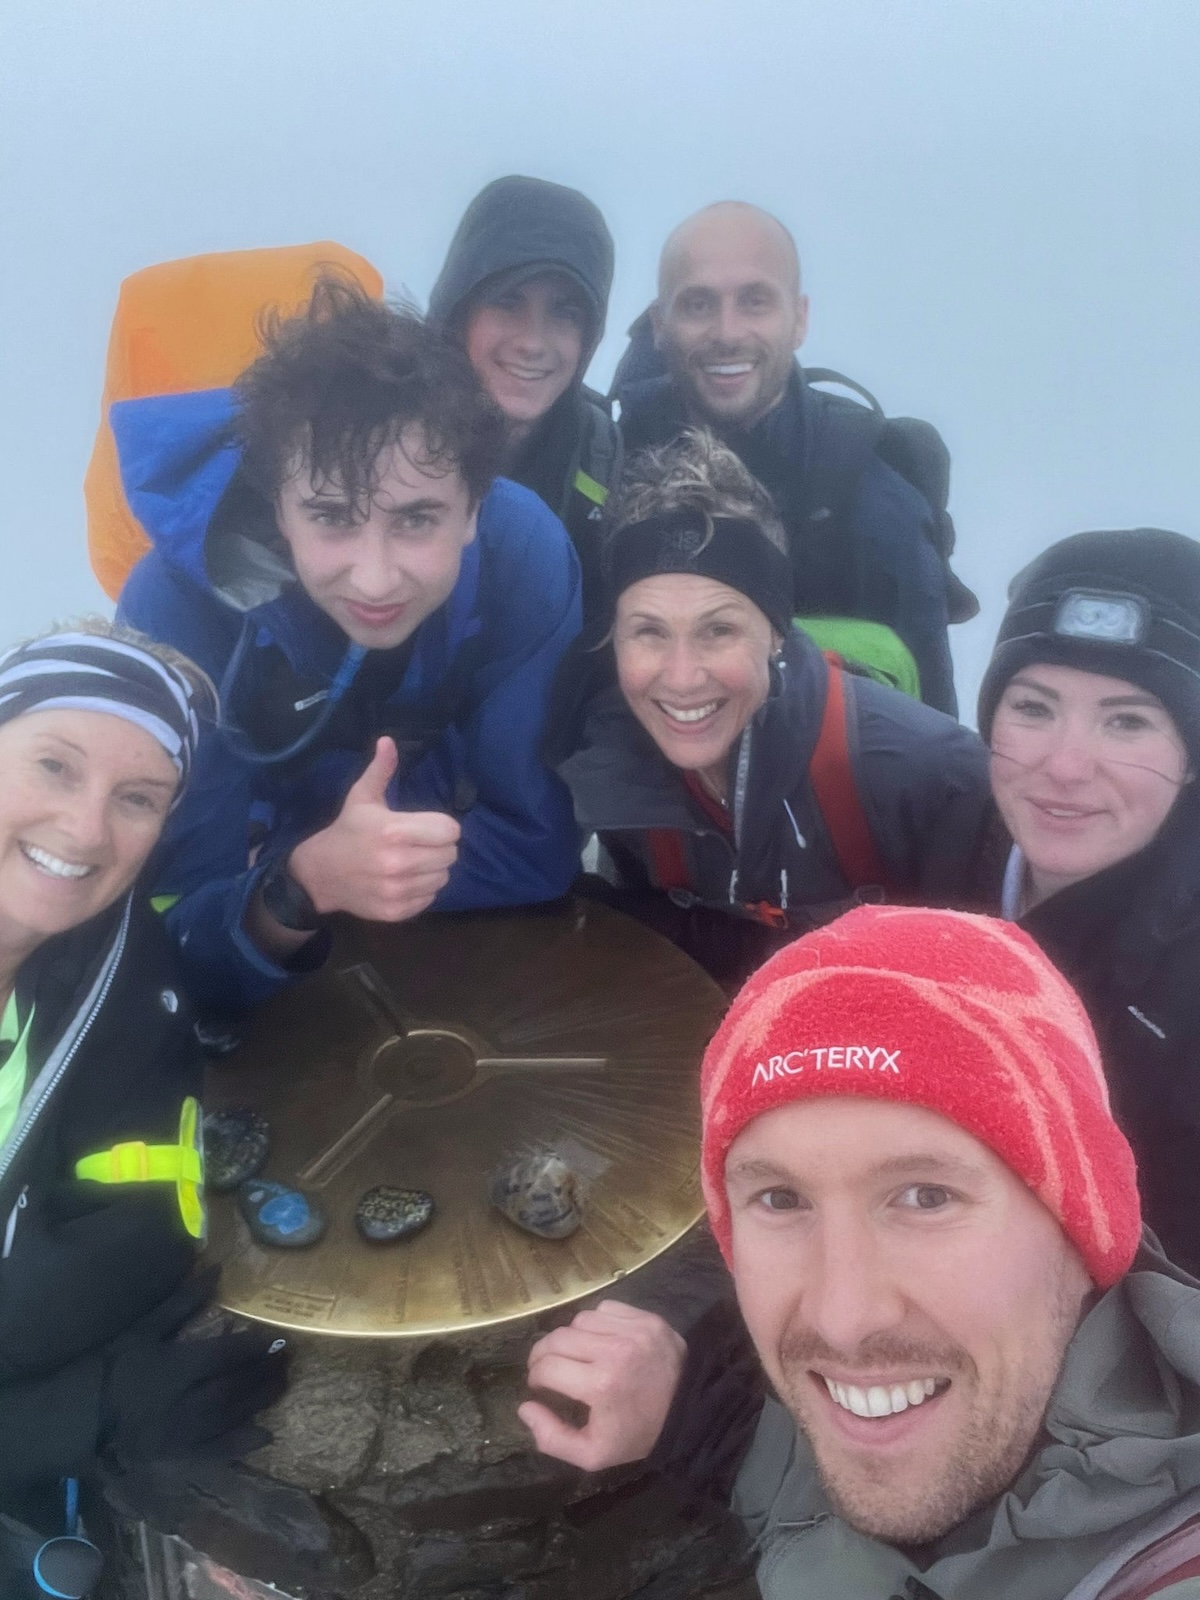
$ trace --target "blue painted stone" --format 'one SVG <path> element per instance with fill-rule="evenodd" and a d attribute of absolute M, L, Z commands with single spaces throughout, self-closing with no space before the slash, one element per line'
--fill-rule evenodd
<path fill-rule="evenodd" d="M 251 1179 L 242 1183 L 237 1192 L 237 1203 L 253 1237 L 264 1245 L 282 1248 L 298 1248 L 313 1244 L 323 1236 L 328 1222 L 318 1203 L 299 1191 L 269 1180 Z"/>

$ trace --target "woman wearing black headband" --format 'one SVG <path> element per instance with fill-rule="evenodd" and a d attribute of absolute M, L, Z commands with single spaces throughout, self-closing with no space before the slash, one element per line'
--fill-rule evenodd
<path fill-rule="evenodd" d="M 732 453 L 708 434 L 694 433 L 630 462 L 606 549 L 609 603 L 601 639 L 582 639 L 564 666 L 548 754 L 571 789 L 580 826 L 601 838 L 612 899 L 673 937 L 723 983 L 738 983 L 778 945 L 864 896 L 943 902 L 963 880 L 988 816 L 985 754 L 977 739 L 950 718 L 829 663 L 791 623 L 791 574 L 781 527 L 768 497 Z"/>
<path fill-rule="evenodd" d="M 1137 1156 L 1145 1217 L 1175 1259 L 1194 1273 L 1200 1269 L 1200 787 L 1193 781 L 1200 766 L 1200 543 L 1175 532 L 1147 528 L 1074 535 L 1050 547 L 1017 577 L 979 697 L 979 728 L 991 746 L 991 782 L 1006 834 L 986 869 L 992 903 L 1023 924 L 1078 989 L 1099 1035 L 1115 1110 Z"/>
<path fill-rule="evenodd" d="M 211 1279 L 178 1288 L 191 1269 L 204 1229 L 197 1048 L 159 918 L 137 886 L 140 873 L 188 776 L 201 718 L 215 712 L 207 682 L 180 657 L 100 626 L 45 636 L 0 658 L 0 1513 L 0 1593 L 67 1592 L 48 1570 L 30 1571 L 41 1539 L 75 1532 L 74 1489 L 64 1499 L 62 1483 L 201 1448 L 236 1454 L 255 1441 L 243 1426 L 281 1391 L 284 1367 L 259 1334 L 176 1345 L 171 1336 L 211 1293 Z M 67 1561 L 67 1583 L 87 1578 L 87 1546 L 48 1551 L 47 1566 Z"/>

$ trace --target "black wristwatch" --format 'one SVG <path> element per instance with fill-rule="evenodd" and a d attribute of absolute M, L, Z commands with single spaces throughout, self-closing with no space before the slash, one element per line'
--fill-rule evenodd
<path fill-rule="evenodd" d="M 299 932 L 315 932 L 324 926 L 325 920 L 315 907 L 308 893 L 288 871 L 288 858 L 282 856 L 268 870 L 262 879 L 260 890 L 264 907 L 274 920 L 286 929 Z"/>

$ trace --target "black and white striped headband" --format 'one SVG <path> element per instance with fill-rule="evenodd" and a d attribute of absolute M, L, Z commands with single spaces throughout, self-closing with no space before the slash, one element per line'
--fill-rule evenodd
<path fill-rule="evenodd" d="M 76 709 L 113 714 L 145 730 L 160 744 L 175 765 L 183 787 L 189 776 L 199 736 L 195 688 L 181 672 L 138 646 L 109 636 L 64 631 L 18 647 L 0 658 L 0 724 L 35 710 Z"/>

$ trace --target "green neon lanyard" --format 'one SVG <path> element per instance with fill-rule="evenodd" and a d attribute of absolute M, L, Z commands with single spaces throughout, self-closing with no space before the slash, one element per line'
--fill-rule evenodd
<path fill-rule="evenodd" d="M 7 1139 L 17 1118 L 26 1088 L 28 1039 L 33 1016 L 32 1005 L 23 1027 L 20 1025 L 15 993 L 9 995 L 0 1023 L 0 1043 L 11 1043 L 12 1049 L 8 1058 L 0 1068 L 0 1146 Z"/>

